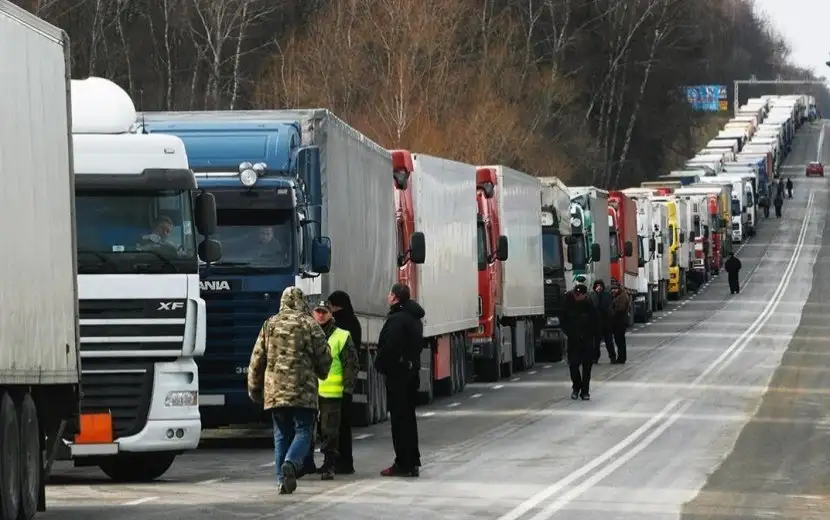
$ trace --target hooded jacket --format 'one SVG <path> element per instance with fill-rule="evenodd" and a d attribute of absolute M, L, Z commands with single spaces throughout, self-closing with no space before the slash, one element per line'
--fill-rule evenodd
<path fill-rule="evenodd" d="M 249 365 L 247 379 L 249 396 L 254 402 L 262 403 L 265 410 L 280 407 L 295 407 L 316 409 L 318 400 L 318 379 L 325 379 L 328 375 L 332 360 L 326 337 L 323 331 L 310 315 L 302 290 L 296 287 L 287 287 L 282 295 L 279 312 L 264 323 L 254 346 Z"/>
<path fill-rule="evenodd" d="M 341 308 L 332 314 L 338 327 L 348 331 L 350 334 L 356 349 L 360 350 L 362 343 L 362 328 L 359 321 L 356 316 L 349 295 L 344 291 L 338 290 L 331 293 L 328 300 L 331 304 Z"/>
<path fill-rule="evenodd" d="M 390 381 L 389 376 L 396 376 L 403 375 L 414 370 L 416 374 L 420 366 L 420 355 L 424 346 L 423 333 L 423 325 L 421 320 L 425 315 L 424 309 L 416 302 L 411 299 L 405 302 L 395 304 L 390 307 L 389 313 L 379 335 L 378 353 L 375 359 L 375 368 Z"/>

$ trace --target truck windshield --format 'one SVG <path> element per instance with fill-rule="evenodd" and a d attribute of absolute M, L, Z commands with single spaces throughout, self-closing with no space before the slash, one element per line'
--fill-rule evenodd
<path fill-rule="evenodd" d="M 248 268 L 258 270 L 276 270 L 290 268 L 293 264 L 292 243 L 293 213 L 287 210 L 237 209 L 225 209 L 217 208 L 217 233 L 212 237 L 222 244 L 222 260 L 211 265 L 218 268 Z"/>
<path fill-rule="evenodd" d="M 615 231 L 610 231 L 609 252 L 609 260 L 613 261 L 619 259 L 618 236 Z"/>
<path fill-rule="evenodd" d="M 732 208 L 731 211 L 733 216 L 734 215 L 740 215 L 741 213 L 741 205 L 739 200 L 732 200 L 731 204 Z"/>
<path fill-rule="evenodd" d="M 585 239 L 584 235 L 576 234 L 573 237 L 573 243 L 569 247 L 570 255 L 573 268 L 578 270 L 585 269 L 587 262 L 587 256 L 586 252 Z"/>
<path fill-rule="evenodd" d="M 477 226 L 477 247 L 478 265 L 486 268 L 488 261 L 487 241 L 485 225 L 480 221 Z"/>
<path fill-rule="evenodd" d="M 563 261 L 561 241 L 561 235 L 556 231 L 543 229 L 542 235 L 543 265 L 545 270 L 557 271 L 563 269 Z"/>
<path fill-rule="evenodd" d="M 79 274 L 111 274 L 168 272 L 196 273 L 198 269 L 195 234 L 190 193 L 182 190 L 162 190 L 140 191 L 81 190 L 76 193 L 76 219 Z"/>

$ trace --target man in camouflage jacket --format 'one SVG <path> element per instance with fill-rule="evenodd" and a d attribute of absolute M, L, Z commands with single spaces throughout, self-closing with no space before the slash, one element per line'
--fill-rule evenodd
<path fill-rule="evenodd" d="M 263 404 L 264 409 L 271 412 L 274 431 L 276 473 L 280 494 L 291 494 L 296 488 L 298 471 L 309 448 L 318 404 L 318 380 L 328 376 L 332 360 L 326 337 L 321 328 L 311 316 L 302 290 L 296 287 L 288 287 L 282 294 L 279 313 L 266 320 L 255 343 L 248 370 L 248 390 L 251 400 Z"/>

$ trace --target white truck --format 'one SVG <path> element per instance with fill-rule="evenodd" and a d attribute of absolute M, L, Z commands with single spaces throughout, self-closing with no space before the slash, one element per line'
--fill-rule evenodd
<path fill-rule="evenodd" d="M 668 301 L 668 287 L 670 275 L 670 259 L 669 248 L 670 242 L 668 216 L 668 210 L 664 204 L 658 204 L 656 203 L 652 205 L 652 217 L 654 229 L 655 249 L 656 253 L 655 257 L 658 274 L 658 290 L 655 302 L 656 310 L 662 310 Z"/>
<path fill-rule="evenodd" d="M 650 321 L 656 307 L 655 303 L 658 295 L 659 283 L 659 260 L 657 256 L 653 220 L 653 205 L 652 198 L 655 190 L 648 188 L 630 188 L 621 190 L 634 201 L 637 209 L 637 230 L 640 247 L 641 259 L 639 269 L 638 284 L 633 301 L 634 321 L 644 323 Z"/>
<path fill-rule="evenodd" d="M 502 235 L 506 236 L 510 244 L 510 259 L 502 265 L 502 304 L 499 315 L 503 337 L 512 343 L 514 369 L 521 370 L 533 366 L 537 333 L 544 318 L 544 290 L 539 281 L 543 279 L 542 232 L 540 225 L 542 218 L 541 206 L 532 202 L 540 200 L 541 184 L 538 178 L 504 166 L 484 166 L 496 170 L 499 188 L 498 193 Z"/>
<path fill-rule="evenodd" d="M 220 245 L 208 237 L 197 245 L 197 232 L 210 237 L 217 223 L 213 195 L 199 193 L 182 141 L 175 136 L 135 133 L 136 111 L 127 93 L 110 81 L 99 78 L 72 81 L 72 119 L 78 271 L 82 400 L 82 422 L 79 435 L 66 441 L 62 458 L 72 458 L 77 466 L 97 465 L 115 481 L 150 481 L 164 474 L 180 452 L 197 448 L 202 428 L 198 406 L 199 380 L 195 357 L 204 354 L 206 333 L 205 304 L 199 289 L 199 259 L 211 263 L 221 257 Z M 85 415 L 99 418 L 84 423 Z"/>
<path fill-rule="evenodd" d="M 541 355 L 538 359 L 544 359 L 556 362 L 564 358 L 566 341 L 560 322 L 563 310 L 565 294 L 573 288 L 574 280 L 569 274 L 572 269 L 569 252 L 571 236 L 570 209 L 570 197 L 567 186 L 557 177 L 540 177 L 541 186 L 543 273 L 545 319 L 539 338 L 538 350 Z"/>
<path fill-rule="evenodd" d="M 574 280 L 581 276 L 585 278 L 586 284 L 590 287 L 594 280 L 602 280 L 607 282 L 611 277 L 609 256 L 610 248 L 610 230 L 608 226 L 608 192 L 595 187 L 569 187 L 571 202 L 570 214 L 573 251 L 582 251 L 574 256 L 573 269 L 572 273 Z"/>
<path fill-rule="evenodd" d="M 0 69 L 6 78 L 0 102 L 0 151 L 0 170 L 7 181 L 0 193 L 0 232 L 5 243 L 3 297 L 0 301 L 4 321 L 0 331 L 0 520 L 30 520 L 45 507 L 45 483 L 64 431 L 77 431 L 80 408 L 77 302 L 75 232 L 72 181 L 69 82 L 70 45 L 65 33 L 5 0 L 0 1 Z"/>
<path fill-rule="evenodd" d="M 413 297 L 427 312 L 423 319 L 424 337 L 428 347 L 423 350 L 421 359 L 420 390 L 429 402 L 434 394 L 451 395 L 464 389 L 466 379 L 467 331 L 477 328 L 479 320 L 478 302 L 477 236 L 475 191 L 476 187 L 476 166 L 422 154 L 412 154 L 412 170 L 408 173 L 405 188 L 410 191 L 414 221 L 414 232 L 422 233 L 430 251 L 436 254 L 427 254 L 423 263 L 410 265 L 414 268 L 414 276 L 399 280 L 410 285 Z M 406 212 L 406 208 L 399 206 L 399 210 Z"/>
<path fill-rule="evenodd" d="M 733 242 L 742 242 L 748 238 L 754 236 L 756 220 L 754 199 L 753 194 L 753 176 L 750 174 L 732 174 L 727 173 L 717 176 L 732 182 L 732 236 Z"/>

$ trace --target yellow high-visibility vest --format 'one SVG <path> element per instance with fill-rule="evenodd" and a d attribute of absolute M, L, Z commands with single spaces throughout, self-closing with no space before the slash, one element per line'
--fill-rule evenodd
<path fill-rule="evenodd" d="M 344 393 L 343 374 L 343 365 L 341 359 L 341 354 L 346 345 L 350 335 L 348 331 L 336 327 L 329 337 L 328 342 L 331 351 L 332 363 L 326 380 L 319 380 L 318 394 L 322 397 L 329 398 L 342 398 Z"/>

